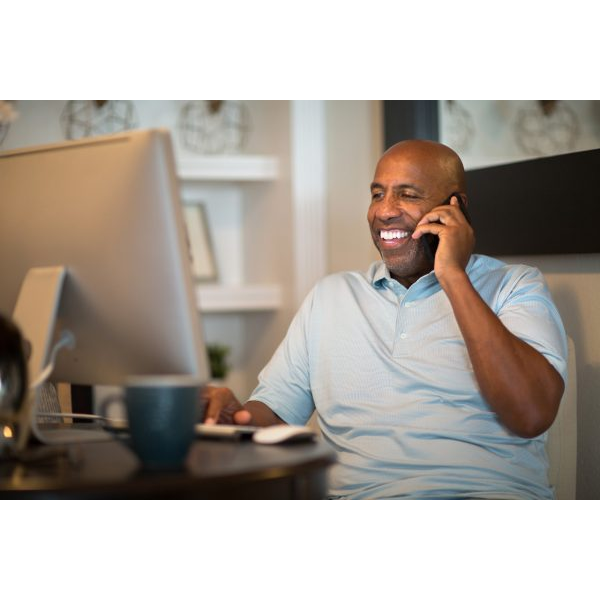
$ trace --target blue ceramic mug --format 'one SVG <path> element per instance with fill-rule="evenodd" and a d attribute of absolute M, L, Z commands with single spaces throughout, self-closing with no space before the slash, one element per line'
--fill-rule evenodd
<path fill-rule="evenodd" d="M 191 376 L 179 375 L 166 375 L 164 376 L 138 376 L 129 378 L 126 385 L 124 399 L 132 445 L 135 452 L 146 469 L 177 469 L 182 467 L 194 436 L 194 427 L 199 416 L 198 412 L 200 393 L 202 385 L 198 379 Z"/>

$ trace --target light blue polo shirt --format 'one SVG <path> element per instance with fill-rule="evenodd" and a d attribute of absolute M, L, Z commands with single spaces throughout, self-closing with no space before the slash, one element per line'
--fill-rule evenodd
<path fill-rule="evenodd" d="M 510 433 L 499 421 L 481 395 L 461 333 L 448 300 L 432 271 L 407 289 L 391 277 L 383 261 L 372 264 L 366 273 L 348 272 L 333 274 L 320 281 L 306 298 L 290 326 L 287 335 L 259 377 L 259 385 L 250 397 L 266 404 L 287 423 L 304 424 L 315 410 L 325 439 L 337 453 L 338 463 L 330 470 L 330 495 L 335 498 L 552 498 L 547 478 L 546 435 L 527 440 Z M 510 265 L 483 255 L 472 255 L 466 270 L 476 290 L 509 330 L 542 353 L 566 380 L 567 344 L 562 323 L 540 271 L 524 265 Z"/>

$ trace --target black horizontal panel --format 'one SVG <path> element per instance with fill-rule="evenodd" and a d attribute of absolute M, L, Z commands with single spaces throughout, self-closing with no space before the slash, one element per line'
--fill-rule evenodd
<path fill-rule="evenodd" d="M 592 150 L 467 171 L 468 206 L 476 234 L 476 252 L 491 255 L 600 253 L 600 150 Z"/>

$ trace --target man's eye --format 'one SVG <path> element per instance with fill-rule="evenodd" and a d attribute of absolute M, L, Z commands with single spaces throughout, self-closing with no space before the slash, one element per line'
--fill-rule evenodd
<path fill-rule="evenodd" d="M 371 196 L 371 200 L 374 201 L 381 200 L 383 197 L 383 193 L 379 192 L 373 192 Z"/>

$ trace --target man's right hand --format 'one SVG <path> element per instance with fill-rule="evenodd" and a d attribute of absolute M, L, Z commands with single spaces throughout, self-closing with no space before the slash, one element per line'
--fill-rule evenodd
<path fill-rule="evenodd" d="M 244 409 L 231 390 L 225 387 L 218 387 L 207 385 L 202 390 L 202 398 L 206 403 L 204 423 L 209 424 L 215 424 L 217 423 L 224 424 L 254 425 L 251 412 Z"/>
<path fill-rule="evenodd" d="M 204 424 L 233 424 L 238 425 L 267 426 L 285 423 L 269 407 L 260 401 L 250 400 L 243 406 L 237 399 L 231 390 L 225 387 L 218 387 L 206 385 L 200 395 L 206 404 Z"/>

